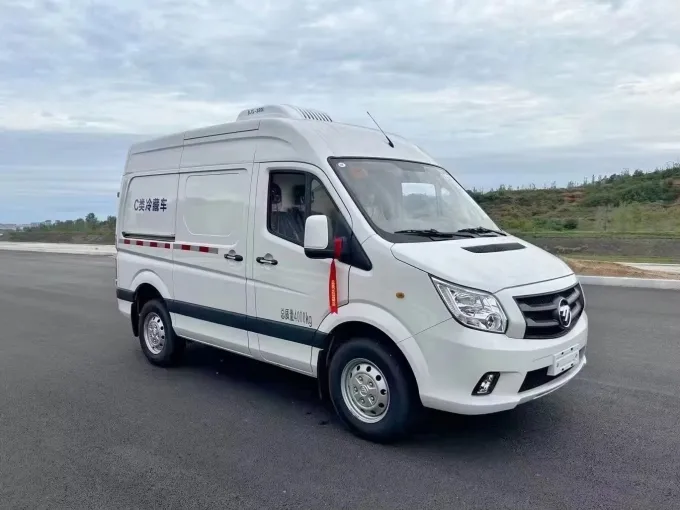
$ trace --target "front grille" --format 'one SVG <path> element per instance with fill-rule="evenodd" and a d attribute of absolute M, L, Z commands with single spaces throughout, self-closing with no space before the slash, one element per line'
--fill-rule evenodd
<path fill-rule="evenodd" d="M 537 295 L 514 297 L 525 319 L 526 327 L 524 339 L 544 339 L 557 338 L 563 336 L 577 324 L 583 312 L 585 305 L 584 293 L 579 283 L 572 287 L 559 292 Z M 565 327 L 559 316 L 559 309 L 566 301 L 571 312 L 571 322 Z"/>

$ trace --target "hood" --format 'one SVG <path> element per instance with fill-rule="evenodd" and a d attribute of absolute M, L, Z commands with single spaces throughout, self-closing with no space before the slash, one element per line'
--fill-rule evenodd
<path fill-rule="evenodd" d="M 395 243 L 391 249 L 395 258 L 442 279 L 462 286 L 494 293 L 506 288 L 520 286 L 570 276 L 574 272 L 562 260 L 531 244 L 512 236 L 505 237 L 495 237 L 411 243 Z"/>

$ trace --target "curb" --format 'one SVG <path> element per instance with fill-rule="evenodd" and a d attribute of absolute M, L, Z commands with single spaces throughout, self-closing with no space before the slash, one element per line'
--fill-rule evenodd
<path fill-rule="evenodd" d="M 577 275 L 578 280 L 585 285 L 607 286 L 650 289 L 663 290 L 680 290 L 680 280 L 666 279 L 652 279 L 621 277 L 611 277 L 587 276 Z"/>
<path fill-rule="evenodd" d="M 618 262 L 618 263 L 631 266 L 648 267 L 653 267 L 657 266 L 662 267 L 680 267 L 680 264 L 674 263 L 652 263 L 644 262 L 646 263 L 638 262 L 633 262 L 635 263 L 629 262 Z"/>
<path fill-rule="evenodd" d="M 639 269 L 658 272 L 662 272 L 672 274 L 680 274 L 680 265 L 676 264 L 666 264 L 644 263 L 621 263 L 627 266 Z"/>
<path fill-rule="evenodd" d="M 13 242 L 0 242 L 0 251 L 43 253 L 78 255 L 107 256 L 115 256 L 117 252 L 115 245 L 83 245 L 64 243 L 35 243 Z"/>

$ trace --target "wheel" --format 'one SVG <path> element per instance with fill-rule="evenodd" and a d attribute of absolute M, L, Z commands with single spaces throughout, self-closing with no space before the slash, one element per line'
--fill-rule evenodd
<path fill-rule="evenodd" d="M 403 362 L 391 351 L 377 342 L 367 338 L 355 338 L 341 345 L 331 358 L 328 374 L 330 396 L 337 414 L 353 433 L 365 439 L 381 443 L 394 441 L 408 435 L 420 410 L 419 400 L 415 386 Z"/>
<path fill-rule="evenodd" d="M 142 350 L 149 361 L 155 365 L 168 366 L 175 364 L 182 356 L 185 346 L 185 341 L 175 335 L 171 322 L 170 316 L 164 304 L 158 300 L 151 300 L 144 305 L 139 315 L 139 339 Z"/>

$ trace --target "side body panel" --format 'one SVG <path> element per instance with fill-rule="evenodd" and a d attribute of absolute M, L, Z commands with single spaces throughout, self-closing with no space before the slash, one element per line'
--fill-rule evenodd
<path fill-rule="evenodd" d="M 183 172 L 180 176 L 176 242 L 174 248 L 174 277 L 175 299 L 170 308 L 173 315 L 173 323 L 178 334 L 242 354 L 250 355 L 246 326 L 246 261 L 249 255 L 247 245 L 249 206 L 249 196 L 252 174 L 252 164 L 224 164 L 219 170 Z"/>

